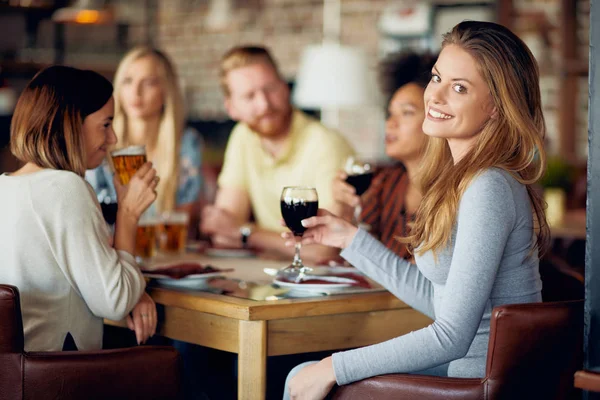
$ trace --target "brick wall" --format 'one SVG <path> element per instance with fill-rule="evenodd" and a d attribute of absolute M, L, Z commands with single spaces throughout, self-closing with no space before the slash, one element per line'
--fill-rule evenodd
<path fill-rule="evenodd" d="M 177 65 L 185 89 L 190 115 L 194 118 L 220 119 L 224 117 L 223 97 L 218 84 L 218 60 L 225 51 L 235 45 L 247 43 L 258 43 L 267 45 L 272 51 L 284 76 L 290 80 L 294 79 L 302 51 L 307 45 L 320 43 L 323 38 L 322 16 L 323 0 L 285 0 L 235 1 L 230 25 L 223 29 L 212 29 L 207 26 L 206 19 L 209 11 L 207 2 L 177 1 L 159 1 L 157 13 L 158 17 L 157 45 L 168 53 Z M 376 21 L 385 4 L 386 0 L 344 1 L 342 8 L 342 26 L 341 43 L 359 46 L 366 51 L 375 66 L 377 61 L 377 40 Z M 382 152 L 382 111 L 374 107 L 370 109 L 340 113 L 340 130 L 344 132 L 365 157 L 371 158 Z"/>
<path fill-rule="evenodd" d="M 226 28 L 212 29 L 207 26 L 206 19 L 209 12 L 209 1 L 180 0 L 168 1 L 158 1 L 156 36 L 158 46 L 166 50 L 178 67 L 186 93 L 190 115 L 195 118 L 221 119 L 225 115 L 222 105 L 222 95 L 218 86 L 217 65 L 219 57 L 231 46 L 243 43 L 263 43 L 271 48 L 286 78 L 292 80 L 297 70 L 301 52 L 306 45 L 318 43 L 322 40 L 322 22 L 323 0 L 267 0 L 233 1 L 233 12 Z M 549 42 L 548 61 L 544 63 L 541 84 L 552 149 L 557 134 L 556 100 L 557 94 L 556 64 L 560 39 L 558 28 L 560 0 L 515 0 L 516 13 L 515 30 L 525 36 L 531 32 L 532 18 L 538 18 L 541 12 L 549 24 Z M 388 4 L 388 0 L 343 0 L 341 9 L 342 21 L 341 43 L 363 48 L 376 65 L 380 39 L 377 29 L 377 21 L 384 7 Z M 382 153 L 383 113 L 376 108 L 340 112 L 340 130 L 349 138 L 365 158 L 379 157 Z M 587 145 L 587 79 L 582 76 L 578 114 L 578 126 L 576 130 L 579 154 L 585 158 Z M 580 0 L 578 10 L 580 53 L 583 58 L 588 59 L 589 0 Z"/>
<path fill-rule="evenodd" d="M 302 51 L 306 45 L 321 43 L 323 36 L 323 0 L 231 0 L 232 13 L 224 28 L 209 27 L 210 0 L 155 0 L 155 9 L 145 10 L 146 0 L 114 0 L 114 4 L 133 21 L 129 29 L 128 45 L 144 43 L 149 34 L 155 38 L 156 45 L 168 53 L 178 68 L 186 96 L 190 116 L 195 119 L 222 119 L 226 117 L 222 104 L 223 97 L 218 85 L 217 68 L 219 57 L 232 46 L 244 43 L 263 43 L 270 47 L 285 77 L 290 80 L 294 79 Z M 559 24 L 560 0 L 514 0 L 516 15 L 513 29 L 532 45 L 540 44 L 539 27 L 543 26 L 547 33 L 547 43 L 541 42 L 540 64 L 542 71 L 541 86 L 550 142 L 550 151 L 556 150 L 557 134 L 558 65 L 560 40 Z M 81 26 L 67 25 L 66 30 L 66 63 L 111 68 L 118 63 L 122 50 L 115 47 L 116 33 L 115 26 Z M 366 52 L 374 68 L 378 62 L 381 39 L 377 29 L 378 18 L 389 0 L 342 0 L 341 15 L 341 43 L 360 47 Z M 379 158 L 383 153 L 383 111 L 376 107 L 339 112 L 340 129 L 365 158 Z M 579 90 L 577 126 L 573 133 L 576 137 L 578 154 L 583 160 L 587 153 L 587 77 L 583 76 L 579 80 Z M 17 52 L 25 62 L 29 54 L 34 61 L 49 62 L 53 61 L 52 40 L 53 24 L 47 20 L 40 25 L 37 49 L 22 49 Z M 579 55 L 586 63 L 588 55 L 589 0 L 578 0 L 578 21 Z M 25 39 L 5 34 L 5 39 L 10 36 L 14 46 Z M 452 1 L 437 0 L 441 3 L 452 3 Z M 9 26 L 3 23 L 3 30 Z M 147 17 L 152 19 L 148 25 Z M 10 20 L 15 23 L 23 21 Z"/>
<path fill-rule="evenodd" d="M 302 51 L 306 45 L 321 43 L 323 36 L 323 0 L 229 0 L 232 7 L 231 15 L 224 28 L 214 28 L 209 25 L 210 0 L 115 0 L 111 3 L 131 21 L 128 40 L 128 46 L 145 42 L 148 36 L 154 36 L 157 45 L 169 54 L 179 70 L 187 101 L 190 116 L 195 119 L 225 119 L 222 94 L 218 85 L 217 66 L 220 56 L 233 45 L 245 43 L 263 43 L 270 47 L 286 78 L 294 80 Z M 559 48 L 561 39 L 559 30 L 560 0 L 514 0 L 515 11 L 514 30 L 533 46 L 541 43 L 540 64 L 542 68 L 541 86 L 550 140 L 550 150 L 556 150 L 557 124 L 558 74 Z M 123 50 L 116 46 L 117 32 L 114 26 L 79 26 L 69 25 L 65 27 L 66 39 L 66 63 L 89 66 L 110 71 L 118 62 Z M 377 27 L 378 17 L 391 0 L 341 0 L 341 43 L 361 47 L 376 67 L 381 40 Z M 382 156 L 383 111 L 374 107 L 354 111 L 340 111 L 340 129 L 366 159 Z M 52 45 L 54 24 L 48 20 L 41 22 L 36 49 L 23 48 L 24 20 L 0 16 L 2 38 L 0 52 L 15 48 L 20 61 L 52 62 L 54 56 Z M 576 137 L 578 154 L 583 160 L 587 153 L 587 76 L 579 78 L 579 91 L 577 125 L 573 132 Z M 579 55 L 586 63 L 588 56 L 589 16 L 590 0 L 578 0 L 578 23 Z M 543 27 L 547 33 L 540 43 L 539 27 Z M 145 10 L 146 3 L 154 4 L 155 9 Z M 454 3 L 450 0 L 435 0 L 439 3 Z M 218 4 L 226 4 L 228 0 L 219 0 Z"/>

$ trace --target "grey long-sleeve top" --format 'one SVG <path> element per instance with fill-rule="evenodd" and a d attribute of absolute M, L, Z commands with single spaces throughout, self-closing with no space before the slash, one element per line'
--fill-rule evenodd
<path fill-rule="evenodd" d="M 341 385 L 381 374 L 416 372 L 448 363 L 448 377 L 484 377 L 492 307 L 500 305 L 541 301 L 541 280 L 539 275 L 537 251 L 530 251 L 534 241 L 532 207 L 525 187 L 505 171 L 494 168 L 485 171 L 473 179 L 460 200 L 457 218 L 449 245 L 437 253 L 437 262 L 431 251 L 416 257 L 416 266 L 398 257 L 366 232 L 359 230 L 352 242 L 340 255 L 412 307 L 431 317 L 434 321 L 430 326 L 378 344 L 333 354 L 333 364 L 337 383 Z"/>

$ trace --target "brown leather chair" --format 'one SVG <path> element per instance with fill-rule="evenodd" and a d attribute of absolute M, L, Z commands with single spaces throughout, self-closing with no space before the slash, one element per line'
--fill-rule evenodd
<path fill-rule="evenodd" d="M 24 352 L 24 337 L 18 289 L 14 286 L 0 285 L 0 399 L 7 400 L 58 399 L 64 400 L 87 399 L 180 399 L 182 395 L 181 390 L 181 358 L 178 352 L 170 347 L 146 346 L 126 349 L 91 351 L 39 352 Z"/>
<path fill-rule="evenodd" d="M 580 392 L 573 385 L 574 372 L 581 368 L 583 353 L 583 300 L 563 302 L 507 305 L 494 308 L 492 317 L 485 378 L 453 378 L 406 374 L 393 374 L 374 377 L 337 388 L 333 398 L 337 400 L 356 399 L 398 400 L 505 399 L 564 399 L 581 398 Z"/>

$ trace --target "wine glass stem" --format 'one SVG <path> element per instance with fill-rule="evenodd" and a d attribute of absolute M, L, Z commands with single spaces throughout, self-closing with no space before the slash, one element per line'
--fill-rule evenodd
<path fill-rule="evenodd" d="M 357 226 L 358 225 L 361 223 L 360 218 L 362 211 L 362 207 L 361 205 L 357 205 L 354 210 L 354 220 Z"/>
<path fill-rule="evenodd" d="M 295 253 L 292 265 L 295 267 L 300 268 L 304 266 L 300 257 L 301 243 L 301 238 L 297 238 L 296 240 L 295 247 Z"/>

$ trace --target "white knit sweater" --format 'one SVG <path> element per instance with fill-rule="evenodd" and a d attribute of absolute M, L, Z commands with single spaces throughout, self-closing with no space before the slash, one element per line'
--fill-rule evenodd
<path fill-rule="evenodd" d="M 122 319 L 136 304 L 145 288 L 145 282 L 131 254 L 116 250 L 109 245 L 109 232 L 92 189 L 82 178 L 71 172 L 48 169 L 21 176 L 0 175 L 0 283 L 15 285 L 20 291 L 26 351 L 61 351 L 66 334 L 70 332 L 79 350 L 101 349 L 103 318 Z"/>

